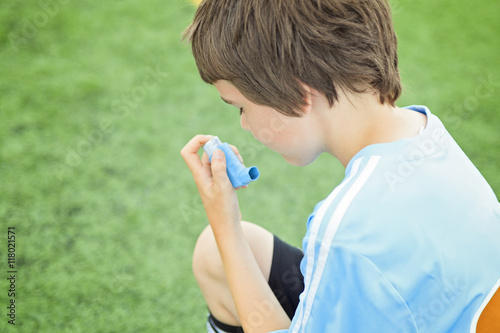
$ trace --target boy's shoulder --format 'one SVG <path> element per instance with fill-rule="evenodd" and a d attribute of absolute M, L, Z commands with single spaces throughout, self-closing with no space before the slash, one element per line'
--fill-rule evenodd
<path fill-rule="evenodd" d="M 308 221 L 308 232 L 317 228 L 319 238 L 323 238 L 329 228 L 334 230 L 336 242 L 345 241 L 348 245 L 362 233 L 387 239 L 391 235 L 398 238 L 397 229 L 403 235 L 407 234 L 405 229 L 413 224 L 422 232 L 445 232 L 456 227 L 457 223 L 464 223 L 463 238 L 476 227 L 475 220 L 499 222 L 500 204 L 488 183 L 452 138 L 439 119 L 424 106 L 411 106 L 412 109 L 426 114 L 428 118 L 427 126 L 415 137 L 390 143 L 377 144 L 366 147 L 356 154 L 346 168 L 346 175 L 344 179 L 325 200 L 318 204 Z"/>
<path fill-rule="evenodd" d="M 359 289 L 366 291 L 362 296 L 370 296 L 375 289 L 379 291 L 373 301 L 382 313 L 392 313 L 396 310 L 408 309 L 400 313 L 402 322 L 413 328 L 407 315 L 411 314 L 420 329 L 431 325 L 429 318 L 422 317 L 422 311 L 428 307 L 434 296 L 453 297 L 454 302 L 448 302 L 446 311 L 452 315 L 432 325 L 441 325 L 438 331 L 447 331 L 454 323 L 453 316 L 464 316 L 471 320 L 485 295 L 500 277 L 500 258 L 491 258 L 491 253 L 500 252 L 500 245 L 491 234 L 500 234 L 500 205 L 489 185 L 453 140 L 437 117 L 428 112 L 428 126 L 416 137 L 387 144 L 373 145 L 355 156 L 346 170 L 346 177 L 327 198 L 318 204 L 308 222 L 307 233 L 303 243 L 305 255 L 301 268 L 306 280 L 316 287 L 314 295 L 349 303 Z M 394 173 L 401 179 L 392 188 L 386 177 L 388 171 Z M 344 292 L 354 281 L 355 285 L 350 293 Z M 344 288 L 331 288 L 332 283 Z M 426 293 L 414 293 L 422 288 Z M 461 279 L 467 275 L 467 281 Z"/>

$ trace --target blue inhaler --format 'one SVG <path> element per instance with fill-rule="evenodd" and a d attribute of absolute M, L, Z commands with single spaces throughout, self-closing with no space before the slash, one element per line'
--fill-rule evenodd
<path fill-rule="evenodd" d="M 257 180 L 260 174 L 257 167 L 253 166 L 248 168 L 243 165 L 227 143 L 222 143 L 219 138 L 216 136 L 211 139 L 203 146 L 203 150 L 206 152 L 209 157 L 210 162 L 211 161 L 212 155 L 215 150 L 220 149 L 224 152 L 226 159 L 226 170 L 228 177 L 231 182 L 233 187 L 236 188 L 247 185 L 251 182 Z"/>

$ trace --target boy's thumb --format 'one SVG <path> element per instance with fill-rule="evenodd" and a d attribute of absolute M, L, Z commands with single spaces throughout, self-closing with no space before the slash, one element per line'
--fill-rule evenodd
<path fill-rule="evenodd" d="M 226 164 L 225 155 L 222 150 L 218 149 L 213 152 L 211 163 L 211 167 L 212 175 L 215 181 L 220 184 L 223 184 L 230 181 L 229 180 L 226 170 Z"/>

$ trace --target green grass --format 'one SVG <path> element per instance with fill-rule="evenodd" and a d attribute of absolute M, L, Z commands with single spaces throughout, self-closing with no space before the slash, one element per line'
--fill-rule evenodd
<path fill-rule="evenodd" d="M 188 46 L 179 42 L 179 35 L 192 19 L 194 7 L 183 0 L 157 0 L 104 2 L 46 0 L 47 10 L 38 1 L 6 2 L 0 8 L 0 287 L 0 332 L 200 332 L 204 330 L 206 309 L 191 273 L 191 252 L 198 234 L 207 223 L 190 174 L 179 155 L 179 149 L 196 133 L 214 134 L 239 146 L 247 162 L 260 166 L 261 179 L 239 195 L 244 219 L 259 223 L 299 247 L 305 229 L 305 221 L 312 208 L 341 181 L 344 170 L 332 157 L 324 156 L 307 168 L 291 167 L 240 129 L 237 111 L 223 104 L 215 90 L 200 80 Z M 498 194 L 500 190 L 500 117 L 496 104 L 500 89 L 500 23 L 496 18 L 500 5 L 493 1 L 404 1 L 394 2 L 396 27 L 400 40 L 400 66 L 406 89 L 399 105 L 426 104 L 438 115 Z M 7 230 L 9 226 L 16 227 L 16 326 L 7 325 Z M 484 86 L 484 79 L 494 82 Z"/>

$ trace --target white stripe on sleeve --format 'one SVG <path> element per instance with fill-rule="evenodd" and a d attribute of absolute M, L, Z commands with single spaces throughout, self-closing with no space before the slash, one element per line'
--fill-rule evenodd
<path fill-rule="evenodd" d="M 375 169 L 381 157 L 379 156 L 372 156 L 368 161 L 366 166 L 342 199 L 329 220 L 321 246 L 317 262 L 317 266 L 313 276 L 313 270 L 315 255 L 315 246 L 316 240 L 321 223 L 328 208 L 335 198 L 345 185 L 349 183 L 353 177 L 357 174 L 360 164 L 363 158 L 355 161 L 353 168 L 349 177 L 337 187 L 322 205 L 313 219 L 308 244 L 306 251 L 307 255 L 307 263 L 305 279 L 305 294 L 304 304 L 299 308 L 298 319 L 293 328 L 292 333 L 297 333 L 300 328 L 304 329 L 310 315 L 317 290 L 319 286 L 323 272 L 327 262 L 328 254 L 336 232 L 345 213 L 354 198 L 369 178 Z"/>

